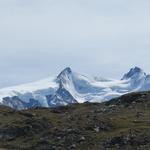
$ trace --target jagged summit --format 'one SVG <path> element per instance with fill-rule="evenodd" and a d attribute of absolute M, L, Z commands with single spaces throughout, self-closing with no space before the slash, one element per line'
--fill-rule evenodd
<path fill-rule="evenodd" d="M 67 67 L 60 73 L 71 73 L 72 71 L 73 70 L 69 67 Z"/>
<path fill-rule="evenodd" d="M 131 68 L 130 71 L 123 76 L 122 80 L 117 80 L 113 79 L 109 80 L 101 79 L 96 79 L 94 80 L 89 77 L 83 75 L 75 72 L 69 67 L 67 67 L 57 76 L 32 83 L 17 86 L 13 87 L 9 87 L 4 89 L 0 89 L 0 104 L 4 105 L 9 106 L 16 109 L 25 109 L 38 106 L 43 107 L 54 107 L 62 105 L 66 105 L 72 103 L 83 103 L 87 101 L 92 102 L 100 102 L 107 101 L 111 99 L 131 92 L 140 91 L 145 91 L 150 90 L 150 75 L 146 75 L 146 74 L 141 68 L 137 67 Z"/>
<path fill-rule="evenodd" d="M 61 73 L 56 77 L 59 79 L 63 76 L 64 76 L 68 75 L 72 73 L 72 71 L 70 67 L 66 67 L 65 69 L 61 71 Z"/>
<path fill-rule="evenodd" d="M 61 72 L 57 77 L 56 81 L 60 84 L 58 85 L 61 86 L 61 87 L 65 85 L 66 83 L 71 81 L 73 72 L 72 71 L 70 67 L 65 68 L 62 72 L 61 70 Z"/>
<path fill-rule="evenodd" d="M 134 79 L 133 78 L 135 79 L 141 77 L 146 77 L 146 74 L 141 68 L 137 67 L 133 67 L 135 68 L 131 68 L 129 72 L 124 75 L 122 79 L 123 80 L 132 79 L 130 78 Z"/>

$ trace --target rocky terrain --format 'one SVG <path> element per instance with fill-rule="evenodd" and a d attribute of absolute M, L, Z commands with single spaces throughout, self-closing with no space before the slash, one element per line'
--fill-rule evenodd
<path fill-rule="evenodd" d="M 9 150 L 149 150 L 150 148 L 150 92 L 141 92 L 137 93 L 131 93 L 104 103 L 92 103 L 86 102 L 82 104 L 73 104 L 68 106 L 64 106 L 55 108 L 37 108 L 26 110 L 18 111 L 4 106 L 0 106 L 0 149 Z"/>

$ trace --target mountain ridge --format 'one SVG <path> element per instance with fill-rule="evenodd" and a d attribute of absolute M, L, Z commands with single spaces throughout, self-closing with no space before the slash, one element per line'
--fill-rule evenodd
<path fill-rule="evenodd" d="M 8 106 L 17 109 L 27 109 L 33 107 L 54 107 L 63 105 L 67 105 L 71 103 L 82 103 L 87 101 L 92 102 L 100 102 L 107 101 L 111 99 L 131 92 L 140 91 L 145 91 L 150 90 L 150 75 L 147 75 L 140 67 L 131 68 L 128 73 L 124 74 L 123 78 L 119 80 L 109 79 L 109 80 L 102 78 L 90 78 L 81 74 L 74 72 L 69 66 L 63 70 L 61 72 L 57 77 L 49 78 L 36 82 L 8 88 L 0 89 L 0 104 Z"/>

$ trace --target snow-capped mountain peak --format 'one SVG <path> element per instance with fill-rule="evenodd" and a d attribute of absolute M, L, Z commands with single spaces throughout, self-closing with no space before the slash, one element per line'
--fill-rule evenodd
<path fill-rule="evenodd" d="M 25 109 L 33 107 L 54 107 L 62 105 L 66 105 L 72 103 L 82 103 L 87 101 L 92 102 L 100 102 L 109 100 L 115 97 L 117 97 L 130 92 L 141 91 L 146 90 L 150 90 L 150 75 L 146 75 L 144 71 L 138 67 L 132 68 L 129 72 L 125 74 L 121 80 L 107 79 L 102 77 L 98 78 L 91 78 L 80 74 L 75 72 L 69 67 L 67 67 L 57 76 L 53 78 L 50 78 L 32 83 L 11 87 L 0 89 L 0 104 L 6 105 L 16 109 Z"/>
<path fill-rule="evenodd" d="M 146 74 L 141 68 L 137 67 L 133 67 L 135 68 L 131 68 L 130 71 L 123 76 L 122 80 L 133 79 L 137 79 L 145 77 L 144 78 L 146 77 Z"/>
<path fill-rule="evenodd" d="M 63 78 L 62 77 L 70 75 L 72 72 L 71 68 L 69 67 L 66 68 L 62 71 L 61 72 L 57 77 L 59 79 Z"/>
<path fill-rule="evenodd" d="M 71 82 L 72 82 L 72 75 L 73 73 L 70 67 L 65 68 L 62 72 L 61 70 L 61 72 L 57 77 L 57 79 L 56 80 L 60 87 L 63 87 Z"/>

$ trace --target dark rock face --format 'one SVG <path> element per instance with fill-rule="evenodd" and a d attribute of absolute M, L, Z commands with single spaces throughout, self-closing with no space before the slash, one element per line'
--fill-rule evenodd
<path fill-rule="evenodd" d="M 32 108 L 36 107 L 40 107 L 41 106 L 39 102 L 37 100 L 31 99 L 30 99 L 28 103 L 27 103 L 23 101 L 18 97 L 16 96 L 12 96 L 14 97 L 7 97 L 3 98 L 3 104 L 6 106 L 8 106 L 18 110 Z"/>
<path fill-rule="evenodd" d="M 57 94 L 53 95 L 47 96 L 49 106 L 61 106 L 74 103 L 78 103 L 77 102 L 69 92 L 63 88 L 59 88 L 56 93 Z"/>
<path fill-rule="evenodd" d="M 64 76 L 68 76 L 68 75 L 72 74 L 72 71 L 70 67 L 68 67 L 64 69 L 57 77 L 58 80 L 61 80 Z"/>
<path fill-rule="evenodd" d="M 3 104 L 10 107 L 17 109 L 24 109 L 25 107 L 24 108 L 25 103 L 26 102 L 24 102 L 16 96 L 12 97 L 7 97 L 3 98 Z"/>
<path fill-rule="evenodd" d="M 27 102 L 25 106 L 27 109 L 30 108 L 41 107 L 41 105 L 38 101 L 34 99 L 30 99 L 28 104 Z"/>
<path fill-rule="evenodd" d="M 131 70 L 123 76 L 122 80 L 125 79 L 133 78 L 136 74 L 136 77 L 140 76 L 140 74 L 143 74 L 146 78 L 146 73 L 144 73 L 142 69 L 138 67 L 134 67 L 136 68 L 129 69 Z"/>

